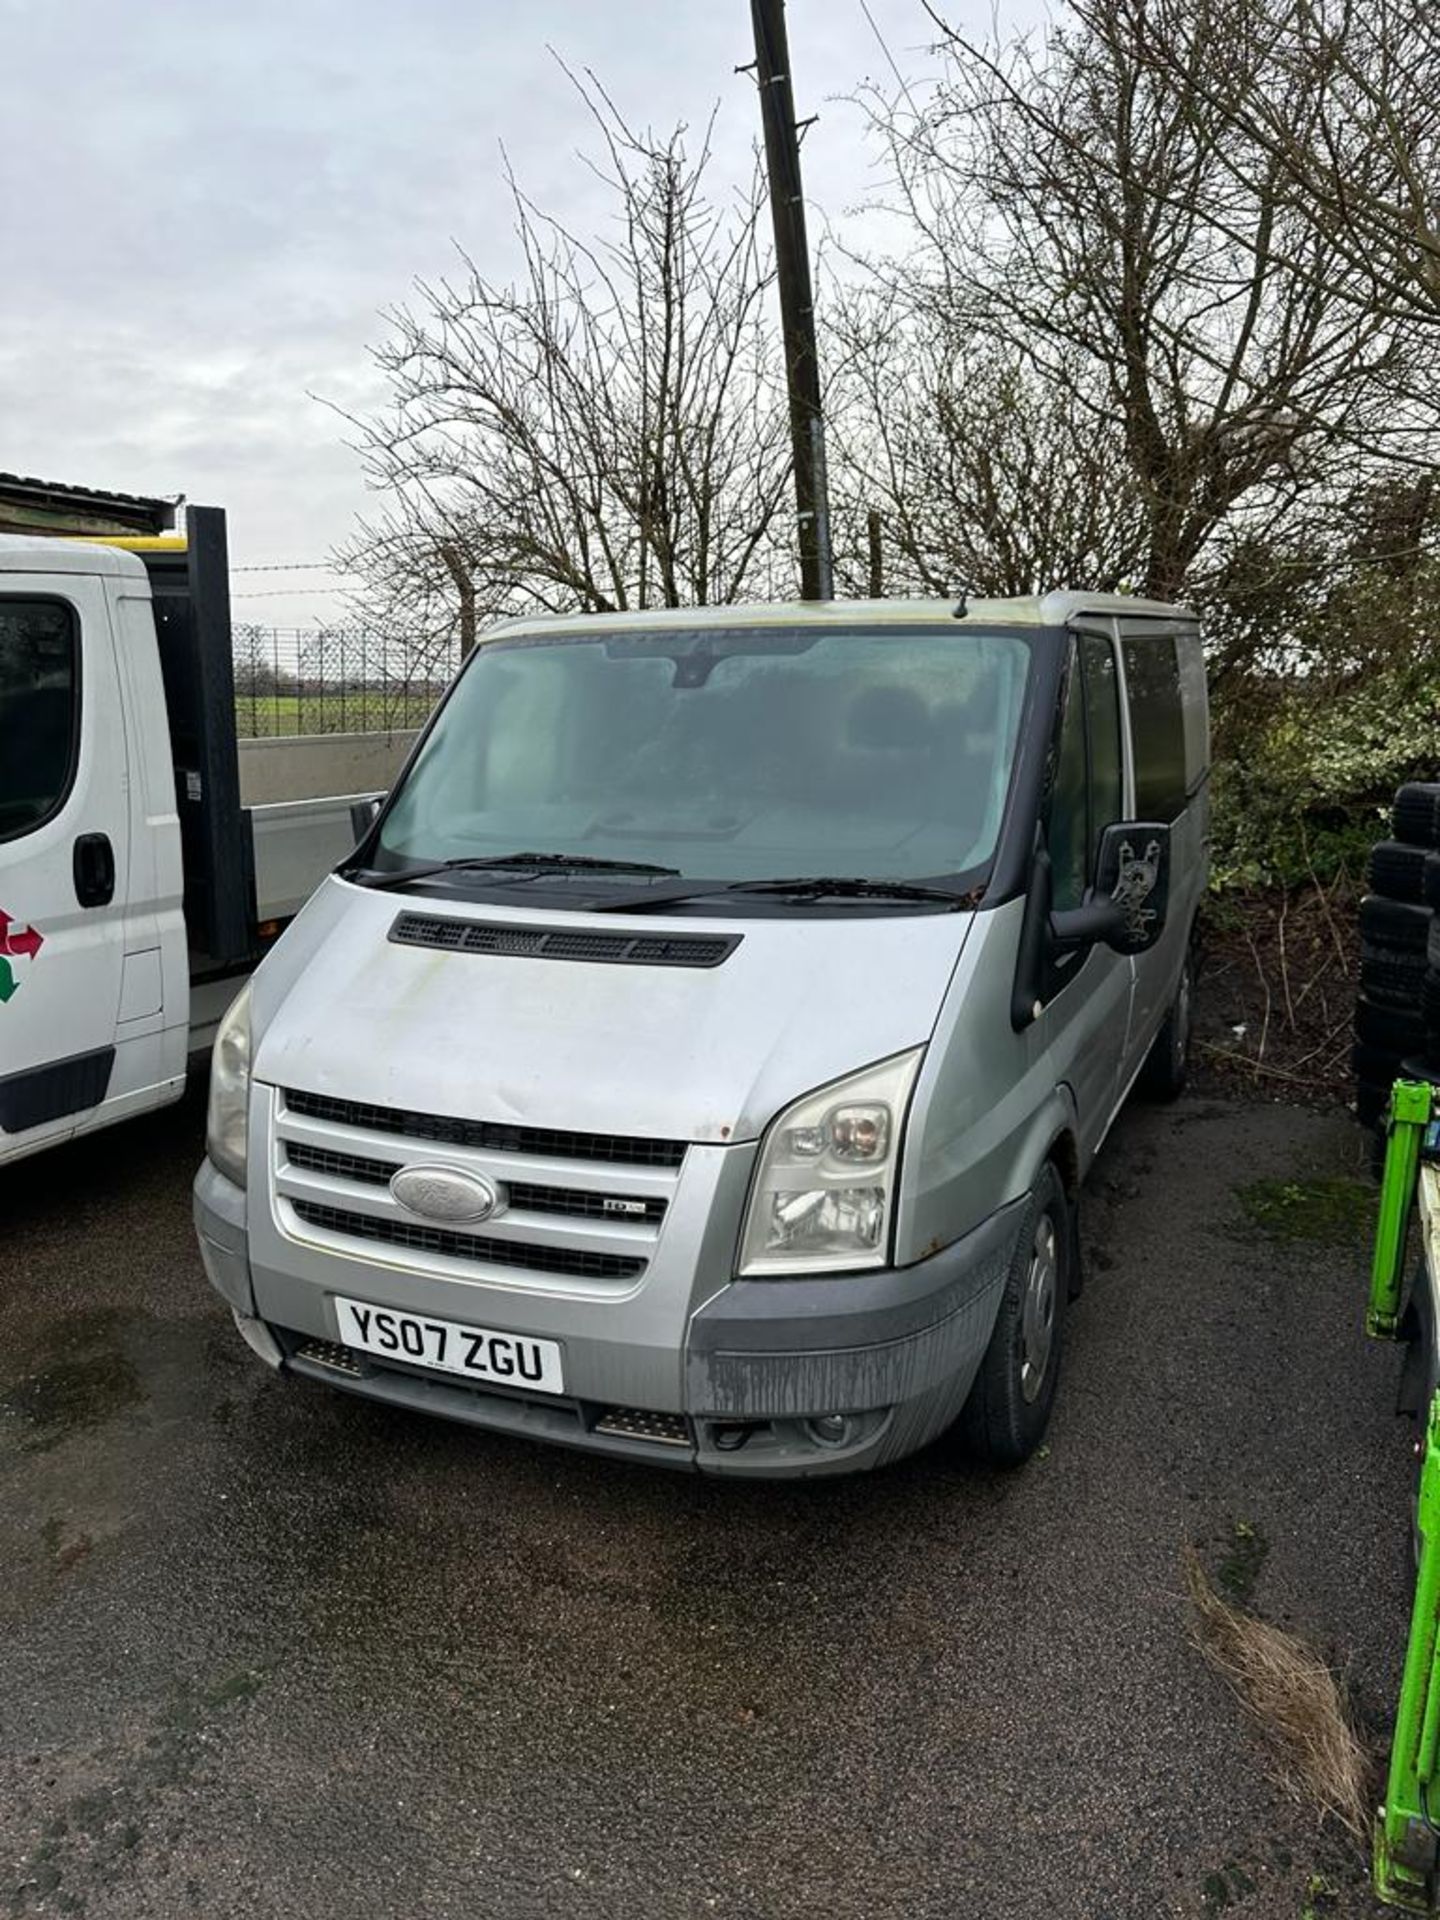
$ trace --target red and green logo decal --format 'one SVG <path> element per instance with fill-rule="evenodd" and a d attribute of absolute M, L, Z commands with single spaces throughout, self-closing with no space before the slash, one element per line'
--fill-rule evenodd
<path fill-rule="evenodd" d="M 24 956 L 33 962 L 43 945 L 42 935 L 31 925 L 22 925 L 0 910 L 0 1006 L 9 1001 L 19 989 L 20 982 L 12 963 L 14 957 Z"/>

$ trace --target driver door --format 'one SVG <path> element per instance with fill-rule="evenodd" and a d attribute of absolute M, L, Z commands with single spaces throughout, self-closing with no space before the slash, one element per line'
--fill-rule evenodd
<path fill-rule="evenodd" d="M 0 1161 L 66 1136 L 105 1096 L 113 1064 L 121 985 L 130 832 L 123 713 L 103 582 L 69 570 L 55 575 L 0 571 Z"/>

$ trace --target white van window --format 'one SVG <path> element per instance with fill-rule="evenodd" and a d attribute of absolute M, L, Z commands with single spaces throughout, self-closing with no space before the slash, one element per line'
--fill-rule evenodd
<path fill-rule="evenodd" d="M 1136 792 L 1136 816 L 1140 819 L 1172 822 L 1186 805 L 1186 745 L 1179 668 L 1174 637 L 1166 635 L 1154 637 L 1127 636 L 1122 640 L 1130 717 Z"/>
<path fill-rule="evenodd" d="M 690 877 L 721 880 L 808 876 L 911 879 L 974 872 L 993 857 L 1008 788 L 1031 655 L 1024 634 L 947 625 L 835 628 L 795 626 L 662 628 L 508 637 L 481 646 L 460 679 L 383 824 L 380 863 L 536 852 L 575 853 L 666 865 Z"/>
<path fill-rule="evenodd" d="M 10 840 L 32 832 L 56 813 L 67 795 L 72 780 L 78 727 L 79 695 L 75 620 L 70 606 L 58 601 L 0 597 L 0 840 Z"/>

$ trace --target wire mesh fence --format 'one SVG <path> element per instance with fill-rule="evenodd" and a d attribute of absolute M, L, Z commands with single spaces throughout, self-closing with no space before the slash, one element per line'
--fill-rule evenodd
<path fill-rule="evenodd" d="M 362 630 L 350 628 L 292 629 L 240 624 L 231 630 L 237 729 L 242 738 L 353 732 L 385 732 L 422 726 L 444 689 L 456 662 L 440 658 L 417 660 L 414 649 Z"/>

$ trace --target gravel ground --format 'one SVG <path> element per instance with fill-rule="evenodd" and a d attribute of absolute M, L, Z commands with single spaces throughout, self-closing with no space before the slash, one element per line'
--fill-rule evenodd
<path fill-rule="evenodd" d="M 1190 1541 L 1216 1566 L 1239 1555 L 1256 1609 L 1307 1634 L 1345 1671 L 1361 1721 L 1383 1743 L 1398 1681 L 1408 1605 L 1409 1428 L 1392 1415 L 1396 1357 L 1363 1341 L 1364 1244 L 1268 1243 L 1245 1224 L 1235 1189 L 1250 1180 L 1359 1173 L 1357 1135 L 1340 1116 L 1201 1098 L 1123 1115 L 1086 1197 L 1089 1286 L 1071 1313 L 1065 1378 L 1048 1453 L 1009 1478 L 975 1471 L 943 1446 L 876 1478 L 811 1486 L 733 1486 L 614 1466 L 390 1412 L 265 1373 L 204 1284 L 188 1226 L 188 1184 L 202 1136 L 196 1104 L 0 1176 L 0 1912 L 118 1917 L 624 1917 L 1120 1920 L 1120 1916 L 1371 1914 L 1362 1862 L 1268 1781 L 1256 1736 L 1191 1647 L 1179 1562 Z"/>

